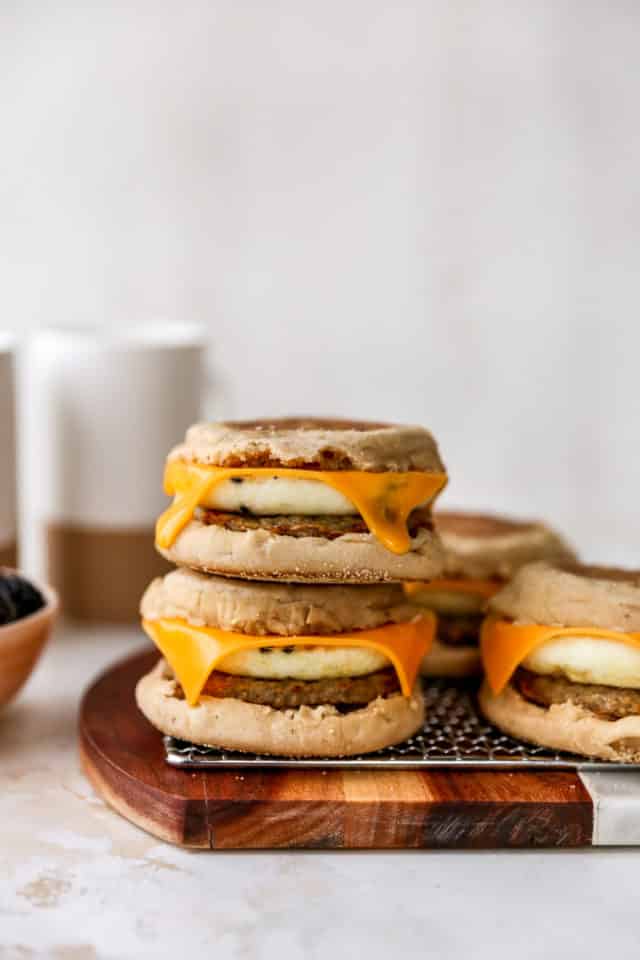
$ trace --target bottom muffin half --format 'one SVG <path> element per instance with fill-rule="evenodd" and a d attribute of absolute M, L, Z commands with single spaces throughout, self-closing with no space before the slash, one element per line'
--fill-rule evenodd
<path fill-rule="evenodd" d="M 586 685 L 564 680 L 548 684 L 548 677 L 540 684 L 524 671 L 518 671 L 510 683 L 498 694 L 493 693 L 486 680 L 480 691 L 479 702 L 484 715 L 501 730 L 512 736 L 531 743 L 596 759 L 621 762 L 640 763 L 640 714 L 636 700 L 639 691 L 617 689 L 606 692 L 598 685 Z"/>
<path fill-rule="evenodd" d="M 154 669 L 138 682 L 136 697 L 139 707 L 153 725 L 164 733 L 195 743 L 236 751 L 292 757 L 339 757 L 371 752 L 404 740 L 414 734 L 424 723 L 424 701 L 417 688 L 410 697 L 383 689 L 369 701 L 363 702 L 367 678 L 357 678 L 336 690 L 337 703 L 319 703 L 311 691 L 314 680 L 297 685 L 289 681 L 269 681 L 270 695 L 253 682 L 253 696 L 282 703 L 291 702 L 290 706 L 276 706 L 251 699 L 251 683 L 235 691 L 243 696 L 211 695 L 206 690 L 195 705 L 190 705 L 166 660 L 160 660 Z M 305 692 L 309 693 L 309 703 L 299 703 Z M 214 676 L 211 683 L 215 690 L 218 679 Z M 374 686 L 381 681 L 369 680 Z"/>

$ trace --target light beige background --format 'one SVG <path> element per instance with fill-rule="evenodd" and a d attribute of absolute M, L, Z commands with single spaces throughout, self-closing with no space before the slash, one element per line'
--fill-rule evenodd
<path fill-rule="evenodd" d="M 0 551 L 15 548 L 17 527 L 16 490 L 15 388 L 15 377 L 13 353 L 13 343 L 8 339 L 4 339 L 0 331 Z"/>
<path fill-rule="evenodd" d="M 3 322 L 22 331 L 47 322 L 94 322 L 113 325 L 161 317 L 208 323 L 215 364 L 226 382 L 222 412 L 237 415 L 314 411 L 424 421 L 437 431 L 452 477 L 450 501 L 547 515 L 566 528 L 590 557 L 640 564 L 638 385 L 640 278 L 640 8 L 634 0 L 500 0 L 387 3 L 380 0 L 310 0 L 102 3 L 23 2 L 0 9 L 0 167 L 0 292 Z"/>

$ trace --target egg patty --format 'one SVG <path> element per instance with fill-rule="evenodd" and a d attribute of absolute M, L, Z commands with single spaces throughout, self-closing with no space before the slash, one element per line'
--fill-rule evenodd
<path fill-rule="evenodd" d="M 538 674 L 560 676 L 577 683 L 602 685 L 635 689 L 640 689 L 640 649 L 611 640 L 587 636 L 567 637 L 550 640 L 538 647 L 523 660 L 522 665 L 525 669 Z"/>
<path fill-rule="evenodd" d="M 231 654 L 218 664 L 217 671 L 236 676 L 278 680 L 282 679 L 315 680 L 357 677 L 376 672 L 389 666 L 389 660 L 376 650 L 354 647 L 301 646 L 269 647 L 265 641 L 265 646 L 258 649 L 248 649 Z"/>
<path fill-rule="evenodd" d="M 260 516 L 297 514 L 295 515 L 347 515 L 359 513 L 353 504 L 340 492 L 317 480 L 291 479 L 279 477 L 233 477 L 214 487 L 204 500 L 202 505 L 212 509 L 229 512 L 247 512 Z"/>

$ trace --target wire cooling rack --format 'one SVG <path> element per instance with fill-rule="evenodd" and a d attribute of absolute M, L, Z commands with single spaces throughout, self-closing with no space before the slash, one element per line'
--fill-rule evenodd
<path fill-rule="evenodd" d="M 477 708 L 475 684 L 437 680 L 425 685 L 426 721 L 420 732 L 400 744 L 361 756 L 342 758 L 282 758 L 227 751 L 196 745 L 170 737 L 165 737 L 166 760 L 172 766 L 193 769 L 214 769 L 240 767 L 280 768 L 328 768 L 393 769 L 459 768 L 516 768 L 596 770 L 637 769 L 637 765 L 594 761 L 532 745 L 505 735 L 484 720 Z"/>

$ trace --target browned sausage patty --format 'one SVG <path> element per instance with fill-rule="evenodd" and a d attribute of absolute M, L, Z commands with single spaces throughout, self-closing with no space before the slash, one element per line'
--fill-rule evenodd
<path fill-rule="evenodd" d="M 235 532 L 244 532 L 252 530 L 264 530 L 273 534 L 294 537 L 317 537 L 332 540 L 349 533 L 368 533 L 368 527 L 360 515 L 342 516 L 302 516 L 298 515 L 264 516 L 259 517 L 248 513 L 232 513 L 202 508 L 198 511 L 198 518 L 208 525 L 216 525 Z M 411 535 L 424 528 L 433 529 L 430 513 L 428 509 L 414 510 L 409 519 L 408 528 Z"/>
<path fill-rule="evenodd" d="M 527 699 L 544 706 L 569 702 L 587 709 L 603 719 L 617 719 L 632 715 L 640 715 L 640 691 L 626 688 L 618 688 L 602 685 L 575 683 L 561 677 L 539 675 L 521 668 L 515 674 L 515 684 L 520 693 Z"/>
<path fill-rule="evenodd" d="M 484 614 L 479 614 L 457 615 L 448 615 L 438 614 L 438 623 L 437 636 L 441 643 L 455 647 L 466 646 L 478 646 L 479 633 Z"/>
<path fill-rule="evenodd" d="M 378 697 L 383 697 L 398 692 L 399 686 L 395 670 L 389 668 L 361 677 L 303 681 L 291 679 L 281 680 L 270 680 L 230 675 L 215 670 L 208 679 L 201 693 L 218 698 L 233 698 L 276 708 L 295 708 L 303 705 L 314 706 L 329 704 L 359 705 L 368 703 Z"/>

